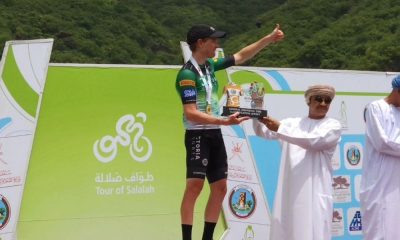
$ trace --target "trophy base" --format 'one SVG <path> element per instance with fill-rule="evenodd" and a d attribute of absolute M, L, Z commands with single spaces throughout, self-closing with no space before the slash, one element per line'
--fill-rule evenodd
<path fill-rule="evenodd" d="M 239 112 L 241 117 L 246 116 L 253 118 L 260 118 L 267 117 L 267 110 L 258 109 L 248 108 L 230 107 L 228 107 L 224 106 L 223 109 L 222 116 L 228 116 L 233 114 L 237 112 Z"/>

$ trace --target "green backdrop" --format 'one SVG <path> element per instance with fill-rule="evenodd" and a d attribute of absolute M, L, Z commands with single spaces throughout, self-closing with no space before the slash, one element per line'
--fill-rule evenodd
<path fill-rule="evenodd" d="M 185 183 L 185 169 L 184 130 L 182 124 L 182 107 L 174 85 L 175 79 L 178 69 L 147 69 L 141 68 L 50 66 L 43 96 L 23 198 L 17 233 L 19 239 L 27 240 L 96 239 L 179 239 L 181 235 L 180 224 L 180 205 Z M 132 115 L 142 127 L 142 134 L 138 128 L 128 134 L 131 141 L 141 134 L 151 142 L 152 154 L 146 162 L 135 161 L 131 156 L 128 147 L 117 144 L 117 154 L 112 161 L 105 163 L 98 161 L 93 152 L 94 143 L 108 135 L 115 138 L 117 134 L 116 125 L 119 119 L 126 115 Z M 195 223 L 193 231 L 194 239 L 200 238 L 203 226 L 203 212 L 208 194 L 206 186 L 196 206 Z M 222 236 L 226 224 L 221 220 L 217 226 L 215 237 Z M 139 138 L 138 144 L 145 152 L 150 149 L 143 138 Z M 219 76 L 222 85 L 227 81 L 223 72 Z M 137 115 L 143 112 L 146 116 L 145 122 Z M 124 124 L 122 128 L 127 129 L 132 126 Z"/>

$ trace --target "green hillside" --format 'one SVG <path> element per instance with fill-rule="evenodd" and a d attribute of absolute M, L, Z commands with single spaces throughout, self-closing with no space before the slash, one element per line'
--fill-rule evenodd
<path fill-rule="evenodd" d="M 228 38 L 220 42 L 227 54 L 231 54 L 272 30 L 278 22 L 286 35 L 285 41 L 270 47 L 245 65 L 279 67 L 373 70 L 382 71 L 400 71 L 400 3 L 395 0 L 338 0 L 334 1 L 322 0 L 255 0 L 207 1 L 185 0 L 162 0 L 158 1 L 144 0 L 0 0 L 0 41 L 3 46 L 5 41 L 16 39 L 55 38 L 51 62 L 142 64 L 181 64 L 182 60 L 179 45 L 179 40 L 184 40 L 187 29 L 194 23 L 208 23 L 228 32 Z"/>

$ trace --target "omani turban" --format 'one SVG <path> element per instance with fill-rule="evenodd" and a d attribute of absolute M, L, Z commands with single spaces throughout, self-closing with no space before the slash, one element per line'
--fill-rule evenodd
<path fill-rule="evenodd" d="M 324 96 L 328 96 L 332 99 L 334 98 L 335 94 L 335 90 L 332 86 L 326 85 L 313 85 L 315 86 L 311 86 L 306 90 L 305 95 L 306 101 L 308 102 L 311 96 L 321 95 Z"/>

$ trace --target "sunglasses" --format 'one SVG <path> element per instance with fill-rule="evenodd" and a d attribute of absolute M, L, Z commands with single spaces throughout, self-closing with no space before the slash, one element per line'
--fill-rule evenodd
<path fill-rule="evenodd" d="M 332 98 L 331 98 L 327 96 L 322 96 L 316 95 L 318 96 L 314 96 L 314 100 L 318 102 L 319 103 L 325 102 L 326 104 L 330 104 L 332 102 Z"/>

